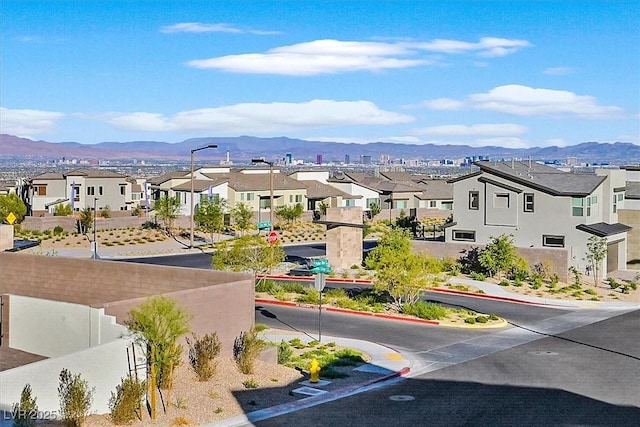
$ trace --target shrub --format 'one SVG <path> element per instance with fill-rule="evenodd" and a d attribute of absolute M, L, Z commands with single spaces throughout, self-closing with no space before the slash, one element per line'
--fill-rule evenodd
<path fill-rule="evenodd" d="M 56 225 L 53 230 L 54 235 L 59 235 L 63 233 L 64 231 L 62 226 L 58 225 Z"/>
<path fill-rule="evenodd" d="M 319 300 L 319 293 L 315 289 L 307 288 L 305 293 L 299 295 L 296 299 L 297 302 L 302 303 L 314 304 L 318 304 Z"/>
<path fill-rule="evenodd" d="M 259 280 L 257 284 L 256 283 L 255 291 L 258 292 L 262 292 L 271 293 L 274 288 L 276 285 L 274 281 L 270 280 Z"/>
<path fill-rule="evenodd" d="M 291 340 L 290 339 L 289 344 L 292 346 L 297 349 L 302 349 L 306 347 L 306 346 L 299 338 L 295 338 Z"/>
<path fill-rule="evenodd" d="M 404 304 L 401 311 L 405 314 L 413 315 L 420 318 L 424 319 L 433 320 L 439 320 L 445 318 L 447 315 L 447 309 L 441 305 L 433 303 L 428 303 L 423 301 L 419 301 L 412 304 Z"/>
<path fill-rule="evenodd" d="M 186 340 L 189 347 L 189 359 L 191 368 L 197 376 L 199 381 L 207 381 L 214 375 L 216 366 L 215 359 L 219 354 L 221 350 L 221 345 L 216 332 L 207 334 L 200 338 L 193 332 L 191 341 L 187 336 Z"/>
<path fill-rule="evenodd" d="M 290 346 L 286 341 L 282 340 L 277 349 L 277 360 L 278 364 L 285 365 L 290 360 L 293 355 L 293 351 Z"/>
<path fill-rule="evenodd" d="M 475 319 L 477 323 L 481 323 L 483 324 L 488 322 L 489 318 L 485 316 L 477 316 Z"/>
<path fill-rule="evenodd" d="M 510 286 L 511 284 L 512 283 L 508 280 L 504 279 L 499 282 L 499 286 Z"/>
<path fill-rule="evenodd" d="M 489 316 L 489 320 L 495 321 L 499 320 L 499 318 L 496 314 L 492 313 Z"/>
<path fill-rule="evenodd" d="M 246 380 L 242 383 L 245 388 L 250 389 L 255 389 L 259 387 L 259 383 L 254 379 L 252 378 L 247 380 Z"/>
<path fill-rule="evenodd" d="M 597 291 L 593 289 L 587 289 L 584 291 L 586 294 L 593 295 L 597 295 Z"/>
<path fill-rule="evenodd" d="M 114 424 L 118 425 L 127 424 L 136 419 L 141 419 L 141 405 L 142 399 L 146 392 L 146 385 L 144 381 L 139 381 L 131 377 L 121 379 L 121 383 L 116 387 L 116 392 L 111 392 L 111 397 L 108 403 L 111 418 Z"/>
<path fill-rule="evenodd" d="M 468 317 L 465 319 L 465 323 L 471 324 L 475 324 L 476 322 L 476 318 L 474 317 Z"/>
<path fill-rule="evenodd" d="M 244 374 L 252 374 L 254 369 L 254 364 L 255 360 L 263 349 L 265 345 L 264 341 L 258 338 L 255 328 L 251 328 L 248 332 L 243 332 L 234 340 L 233 357 L 240 371 Z"/>
<path fill-rule="evenodd" d="M 20 403 L 14 403 L 13 410 L 14 421 L 13 425 L 16 427 L 30 427 L 35 426 L 38 410 L 36 401 L 37 399 L 31 395 L 32 392 L 30 384 L 26 384 L 21 393 Z"/>
<path fill-rule="evenodd" d="M 486 277 L 483 273 L 473 272 L 471 272 L 469 276 L 474 280 L 481 281 L 485 281 Z"/>
<path fill-rule="evenodd" d="M 94 388 L 90 389 L 87 381 L 81 379 L 80 374 L 72 374 L 68 369 L 63 369 L 59 376 L 59 380 L 58 393 L 60 401 L 60 415 L 66 426 L 73 427 L 80 427 L 84 422 L 89 412 L 93 398 Z"/>
<path fill-rule="evenodd" d="M 284 283 L 281 285 L 283 290 L 286 292 L 293 293 L 304 294 L 308 288 L 307 288 L 300 283 L 295 282 L 293 283 Z"/>
<path fill-rule="evenodd" d="M 346 297 L 346 294 L 345 289 L 341 288 L 327 288 L 325 292 L 325 296 L 328 298 L 342 298 Z"/>

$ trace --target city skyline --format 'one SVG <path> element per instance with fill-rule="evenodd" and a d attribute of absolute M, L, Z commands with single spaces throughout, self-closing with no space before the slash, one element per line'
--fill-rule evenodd
<path fill-rule="evenodd" d="M 104 141 L 154 140 L 174 143 L 193 137 L 248 135 L 262 137 L 286 136 L 301 139 L 352 143 L 391 142 L 414 144 L 446 144 L 519 148 L 574 145 L 587 141 L 640 143 L 638 96 L 640 89 L 640 3 L 633 1 L 605 2 L 400 1 L 216 2 L 130 2 L 16 1 L 4 1 L 0 74 L 0 133 L 56 142 L 69 141 L 92 144 Z"/>

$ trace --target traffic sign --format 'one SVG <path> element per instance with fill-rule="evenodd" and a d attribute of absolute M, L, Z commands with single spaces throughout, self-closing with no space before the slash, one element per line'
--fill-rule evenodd
<path fill-rule="evenodd" d="M 260 230 L 266 229 L 270 229 L 271 227 L 271 222 L 269 221 L 260 221 L 262 222 L 258 222 L 257 227 Z"/>
<path fill-rule="evenodd" d="M 314 280 L 314 288 L 319 292 L 320 292 L 324 289 L 326 285 L 326 280 L 325 275 L 324 273 L 320 273 L 318 274 L 317 274 Z"/>
<path fill-rule="evenodd" d="M 329 265 L 329 261 L 326 259 L 317 259 L 313 261 L 313 268 L 310 270 L 315 273 L 331 273 L 331 268 Z"/>
<path fill-rule="evenodd" d="M 267 240 L 269 244 L 274 245 L 278 240 L 278 236 L 277 232 L 273 231 L 271 231 L 268 235 Z"/>
<path fill-rule="evenodd" d="M 17 220 L 17 218 L 13 212 L 10 212 L 7 216 L 6 218 L 7 222 L 11 225 Z"/>

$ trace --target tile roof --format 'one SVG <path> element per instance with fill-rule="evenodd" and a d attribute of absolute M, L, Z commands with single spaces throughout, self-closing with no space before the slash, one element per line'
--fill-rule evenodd
<path fill-rule="evenodd" d="M 533 162 L 523 162 L 519 161 L 507 162 L 500 162 L 480 161 L 474 163 L 484 172 L 504 178 L 512 181 L 553 195 L 582 197 L 591 194 L 607 177 L 593 174 L 586 174 L 565 172 L 555 168 Z"/>
<path fill-rule="evenodd" d="M 84 176 L 88 178 L 125 178 L 128 176 L 123 174 L 109 170 L 101 169 L 89 169 L 82 168 L 63 173 L 64 177 L 71 176 Z"/>
<path fill-rule="evenodd" d="M 227 180 L 228 180 L 228 176 L 226 180 L 208 180 L 194 179 L 194 191 L 201 192 L 209 189 L 209 187 L 214 187 Z M 172 187 L 172 190 L 177 191 L 185 191 L 190 192 L 191 188 L 191 180 Z"/>
<path fill-rule="evenodd" d="M 337 188 L 330 185 L 324 184 L 318 181 L 312 180 L 306 180 L 301 182 L 307 187 L 307 198 L 312 199 L 323 199 L 329 197 L 341 197 L 344 199 L 358 199 L 362 197 L 358 195 L 351 195 Z"/>
<path fill-rule="evenodd" d="M 47 172 L 42 174 L 41 174 L 31 178 L 32 182 L 34 180 L 64 180 L 65 178 L 62 173 L 54 172 Z"/>
<path fill-rule="evenodd" d="M 190 171 L 174 171 L 155 177 L 149 179 L 148 182 L 151 185 L 159 185 L 172 179 L 177 178 L 189 178 L 190 175 Z"/>
<path fill-rule="evenodd" d="M 269 173 L 243 173 L 239 171 L 235 171 L 230 174 L 229 187 L 238 192 L 257 191 L 268 191 L 270 188 L 270 180 Z M 280 173 L 273 173 L 273 186 L 274 190 L 295 190 L 302 189 L 306 190 L 306 186 L 302 182 L 295 180 L 284 174 Z"/>
<path fill-rule="evenodd" d="M 422 185 L 426 187 L 419 196 L 415 196 L 421 200 L 453 200 L 453 185 L 444 180 L 430 180 L 422 182 Z"/>

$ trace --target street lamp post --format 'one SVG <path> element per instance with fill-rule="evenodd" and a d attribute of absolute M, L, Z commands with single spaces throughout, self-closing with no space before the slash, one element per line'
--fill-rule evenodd
<path fill-rule="evenodd" d="M 273 170 L 274 162 L 266 160 L 262 158 L 257 159 L 251 159 L 252 163 L 261 163 L 269 165 L 269 179 L 270 201 L 270 224 L 269 231 L 272 231 L 274 226 L 273 224 L 274 202 L 274 195 L 273 174 Z"/>
<path fill-rule="evenodd" d="M 218 146 L 214 144 L 211 144 L 206 146 L 190 150 L 190 208 L 190 247 L 193 248 L 194 246 L 194 211 L 195 207 L 194 200 L 194 153 L 201 150 L 212 148 L 218 148 Z"/>
<path fill-rule="evenodd" d="M 93 244 L 92 259 L 98 259 L 97 248 L 97 229 L 96 225 L 97 225 L 96 221 L 97 215 L 97 200 L 100 199 L 96 197 L 95 199 L 94 197 L 93 216 Z"/>

